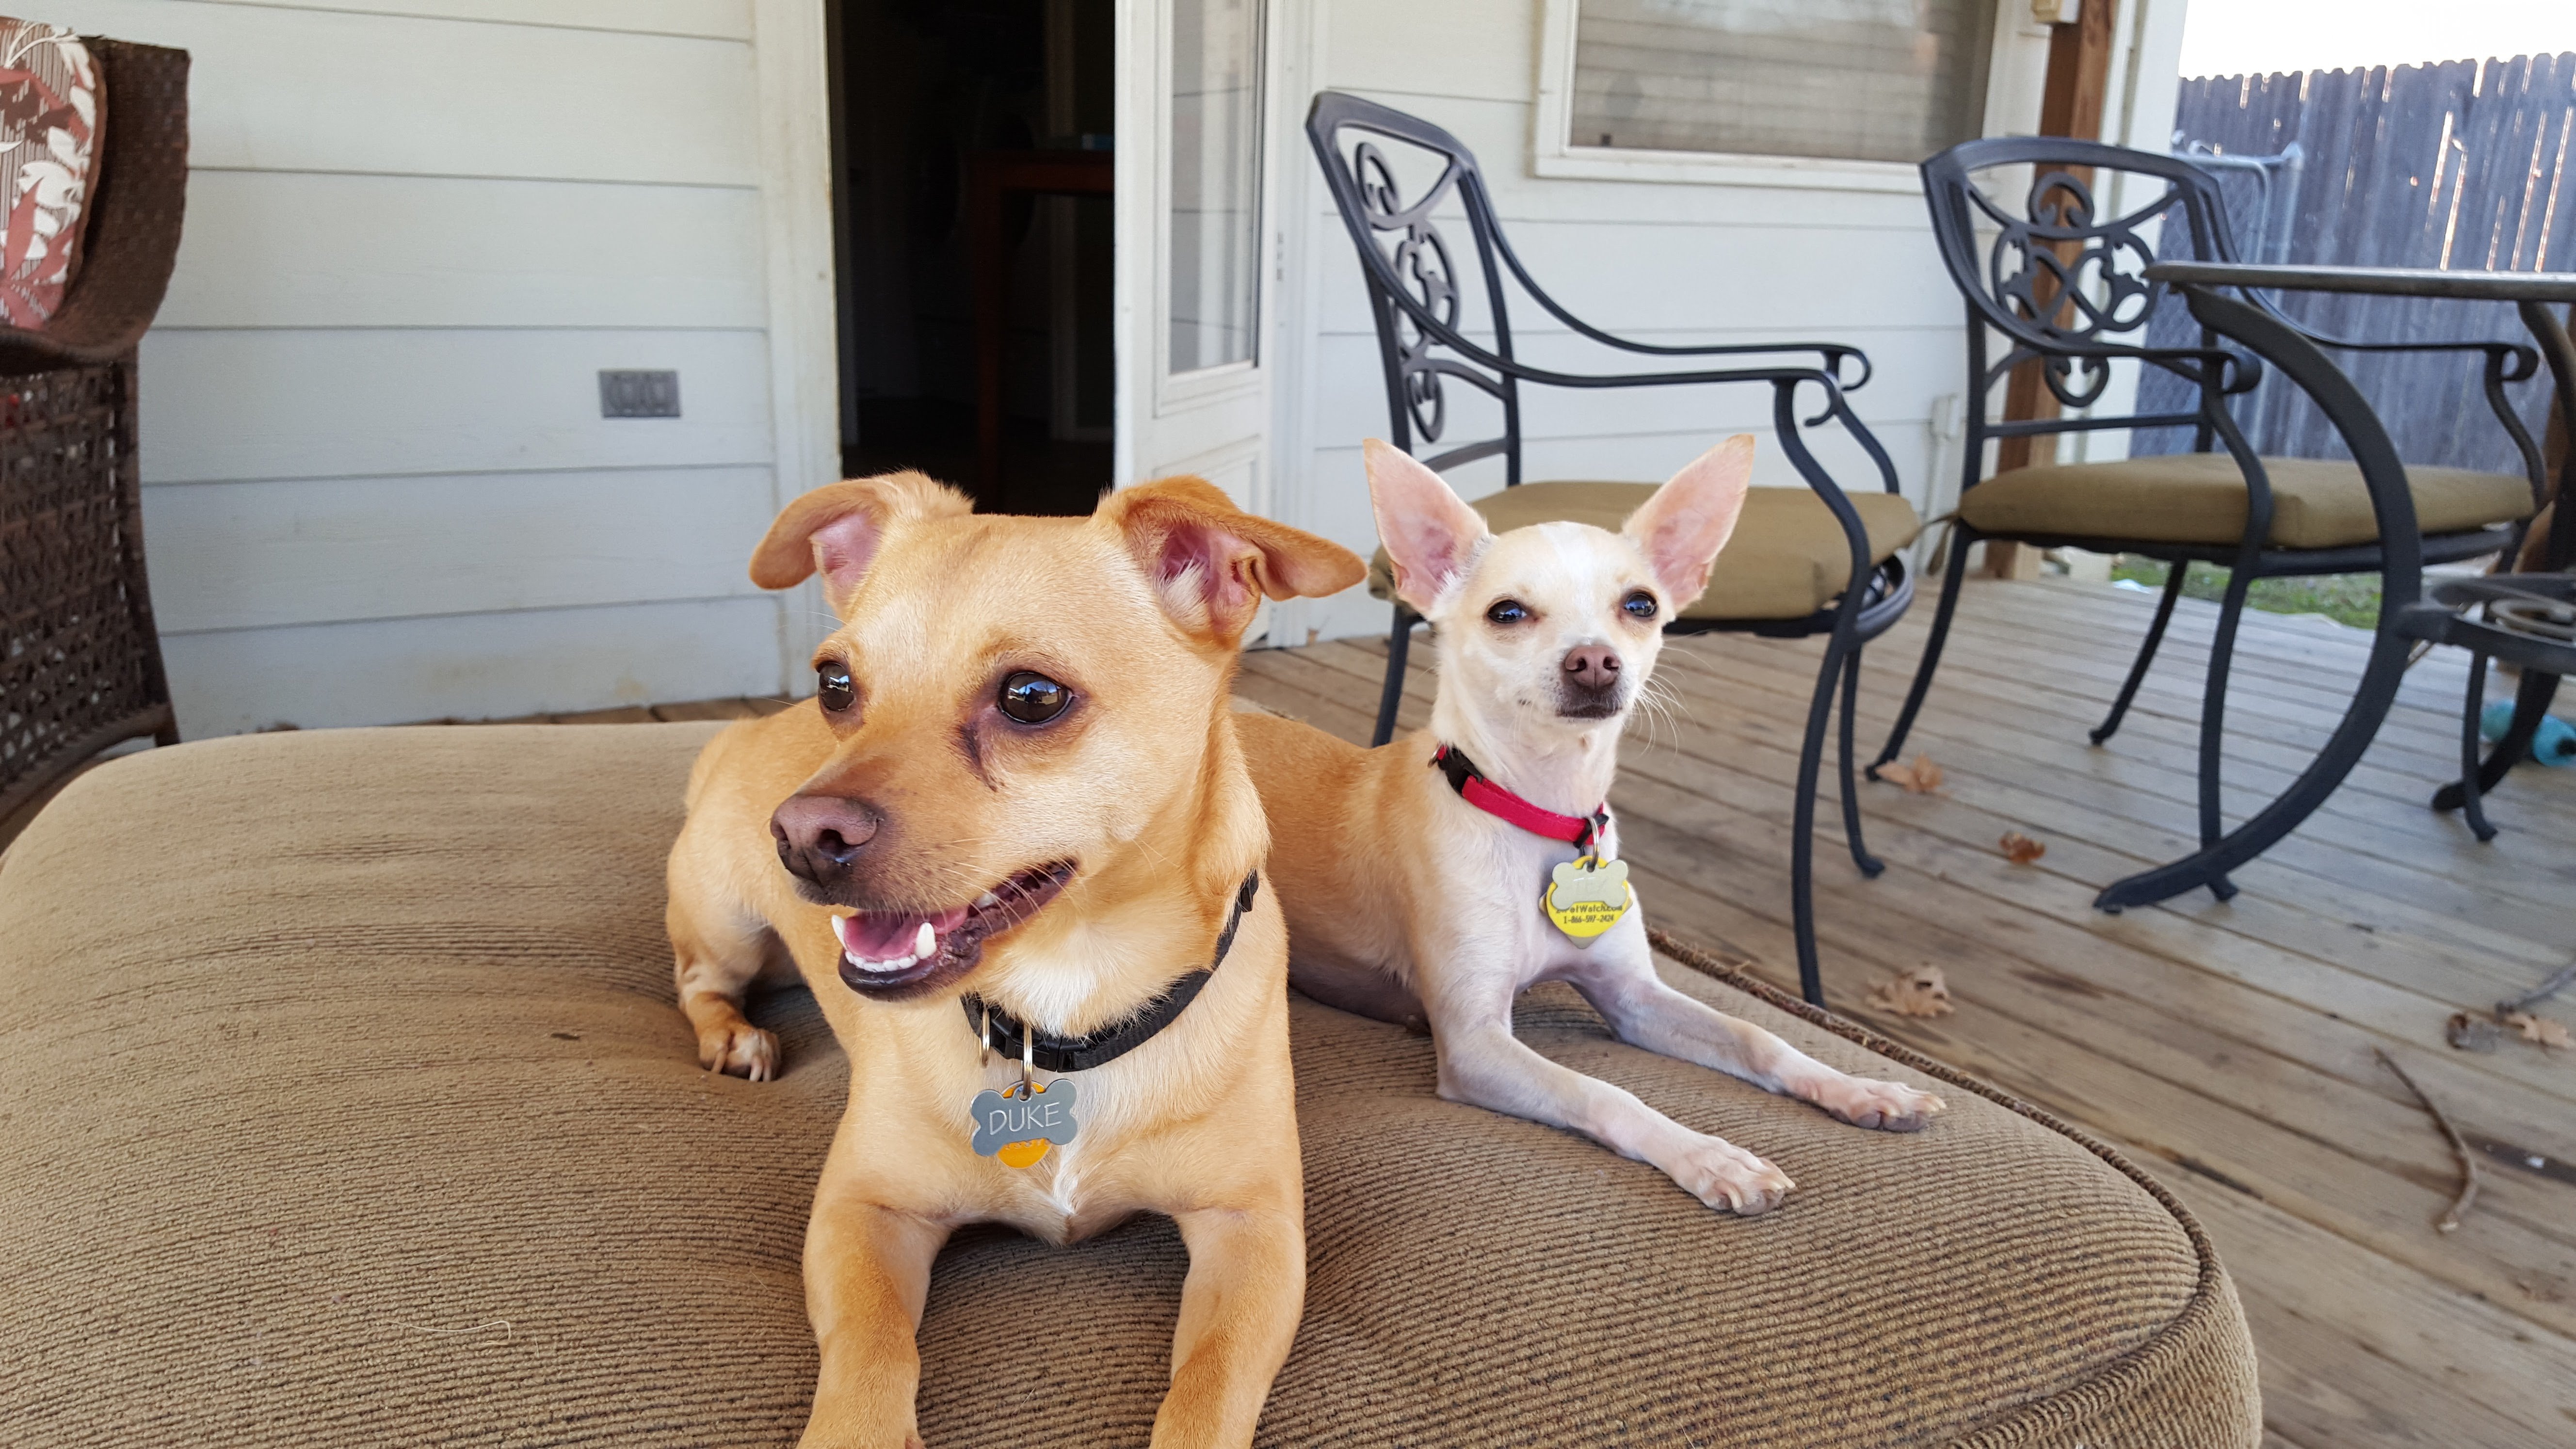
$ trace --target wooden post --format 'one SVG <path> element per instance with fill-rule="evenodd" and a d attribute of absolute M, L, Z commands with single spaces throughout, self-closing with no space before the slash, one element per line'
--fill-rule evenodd
<path fill-rule="evenodd" d="M 2051 25 L 2050 51 L 2038 135 L 2100 139 L 2118 0 L 2082 0 L 2073 20 Z M 2057 417 L 2061 406 L 2044 385 L 2039 362 L 2018 366 L 2008 378 L 2003 418 L 2008 421 L 2032 421 Z M 1986 574 L 1999 578 L 2033 578 L 2040 573 L 2040 551 L 2009 542 L 1989 542 L 1986 555 Z M 2040 438 L 2005 438 L 1998 443 L 1997 473 L 2032 465 Z M 2089 185 L 2089 168 L 2070 168 Z"/>

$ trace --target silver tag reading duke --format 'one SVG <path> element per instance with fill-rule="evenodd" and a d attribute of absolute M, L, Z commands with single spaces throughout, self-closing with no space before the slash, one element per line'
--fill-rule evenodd
<path fill-rule="evenodd" d="M 1006 1166 L 1025 1169 L 1043 1159 L 1052 1144 L 1070 1145 L 1080 1127 L 1073 1112 L 1077 1089 L 1071 1080 L 1060 1079 L 1046 1084 L 1016 1083 L 1000 1091 L 987 1089 L 976 1096 L 971 1108 L 976 1124 L 971 1146 L 978 1155 L 994 1157 Z"/>

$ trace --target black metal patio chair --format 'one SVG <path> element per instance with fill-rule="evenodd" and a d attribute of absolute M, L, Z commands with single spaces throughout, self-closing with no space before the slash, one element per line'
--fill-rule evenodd
<path fill-rule="evenodd" d="M 1969 390 L 1961 497 L 1949 542 L 1946 580 L 1923 655 L 1894 729 L 1869 772 L 1897 758 L 1927 693 L 1959 602 L 1969 546 L 1981 539 L 2142 555 L 2170 565 L 2162 595 L 2133 665 L 2091 741 L 2099 746 L 2117 731 L 2162 640 L 2191 562 L 2231 568 L 2210 653 L 2198 742 L 2199 850 L 2185 859 L 2112 884 L 2095 901 L 2106 910 L 2154 902 L 2205 884 L 2222 900 L 2235 893 L 2225 872 L 2249 856 L 2221 819 L 2221 753 L 2232 646 L 2249 587 L 2255 579 L 2384 570 L 2381 523 L 2363 467 L 2348 461 L 2257 457 L 2226 406 L 2260 380 L 2262 363 L 2222 344 L 2202 313 L 2199 348 L 2147 348 L 2148 319 L 2176 292 L 2140 274 L 2152 263 L 2151 223 L 2184 228 L 2195 257 L 2236 260 L 2216 179 L 2183 159 L 2092 142 L 2019 137 L 1966 141 L 1921 164 L 1937 247 L 1966 304 Z M 2535 372 L 2533 349 L 2499 341 L 2357 342 L 2316 335 L 2249 293 L 2266 325 L 2328 350 L 2480 354 L 2488 402 L 2527 460 L 2528 477 L 2409 465 L 2402 470 L 2423 563 L 2468 560 L 2511 547 L 2544 490 L 2541 456 L 2502 388 Z M 2093 430 L 2193 427 L 2194 452 L 1984 472 L 1988 441 Z M 2120 360 L 2176 373 L 2199 391 L 2188 413 L 2093 415 Z M 1994 389 L 2017 367 L 2034 364 L 2065 416 L 1999 422 L 1988 413 Z M 2320 760 L 2334 768 L 2306 772 L 2276 804 L 2295 820 L 2319 804 L 2352 762 Z M 2115 217 L 2099 215 L 2096 184 L 2106 172 L 2141 177 L 2150 198 Z M 2375 721 L 2397 688 L 2396 676 L 2366 675 L 2355 708 Z M 2026 166 L 2032 173 L 2018 211 L 1996 200 Z M 2328 751 L 2358 753 L 2369 740 L 2338 737 Z M 2327 412 L 2348 440 L 2362 424 Z M 2323 407 L 2324 393 L 2302 380 L 2299 387 Z M 1989 333 L 2002 334 L 2002 356 L 1993 356 Z"/>
<path fill-rule="evenodd" d="M 1853 708 L 1862 647 L 1900 619 L 1915 591 L 1900 552 L 1921 527 L 1887 455 L 1844 398 L 1867 381 L 1870 364 L 1858 347 L 1819 342 L 1670 345 L 1634 342 L 1585 323 L 1542 290 L 1506 241 L 1474 155 L 1449 132 L 1415 117 L 1347 94 L 1323 92 L 1313 102 L 1306 129 L 1357 251 L 1379 340 L 1393 444 L 1408 451 L 1447 443 L 1422 461 L 1436 471 L 1500 457 L 1505 487 L 1472 503 L 1497 531 L 1548 521 L 1580 521 L 1614 529 L 1655 490 L 1653 482 L 1523 481 L 1522 386 L 1593 389 L 1710 385 L 1767 387 L 1774 440 L 1808 487 L 1754 489 L 1705 593 L 1666 626 L 1672 635 L 1733 630 L 1780 638 L 1821 636 L 1827 641 L 1804 735 L 1793 808 L 1792 898 L 1802 990 L 1809 1001 L 1822 1004 L 1811 895 L 1814 812 L 1824 738 L 1840 688 L 1842 805 L 1848 847 L 1864 876 L 1884 868 L 1865 848 L 1854 785 Z M 1541 310 L 1581 338 L 1627 352 L 1667 358 L 1815 356 L 1819 365 L 1762 364 L 1723 370 L 1599 373 L 1534 366 L 1515 353 L 1505 273 Z M 1415 615 L 1393 596 L 1391 567 L 1382 549 L 1371 565 L 1370 590 L 1395 608 L 1374 744 L 1392 738 Z M 1877 468 L 1879 488 L 1845 494 L 1810 448 L 1803 430 L 1836 424 Z M 1458 273 L 1434 215 L 1446 204 L 1463 214 L 1482 285 L 1483 317 L 1466 312 L 1472 280 Z M 1497 432 L 1471 442 L 1448 439 L 1464 408 L 1453 411 L 1445 384 L 1453 380 L 1487 399 L 1498 415 Z M 1398 176 L 1410 169 L 1429 176 L 1406 201 Z M 1816 411 L 1801 419 L 1799 389 L 1811 389 Z"/>

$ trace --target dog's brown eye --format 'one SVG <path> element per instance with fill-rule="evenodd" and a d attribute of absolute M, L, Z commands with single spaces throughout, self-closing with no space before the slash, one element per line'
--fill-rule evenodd
<path fill-rule="evenodd" d="M 1530 615 L 1528 609 L 1518 601 L 1506 598 L 1490 606 L 1484 615 L 1488 620 L 1499 625 L 1510 625 L 1525 621 Z"/>
<path fill-rule="evenodd" d="M 817 698 L 823 709 L 836 713 L 849 709 L 855 702 L 854 684 L 847 666 L 837 661 L 829 661 L 818 666 L 817 685 Z"/>
<path fill-rule="evenodd" d="M 1653 595 L 1645 590 L 1637 590 L 1628 595 L 1621 606 L 1630 616 L 1643 620 L 1649 620 L 1656 616 L 1658 605 Z"/>
<path fill-rule="evenodd" d="M 1060 683 L 1037 673 L 1022 671 L 1008 676 L 1002 684 L 997 702 L 1003 713 L 1015 720 L 1033 725 L 1046 723 L 1061 715 L 1071 701 L 1071 691 Z"/>

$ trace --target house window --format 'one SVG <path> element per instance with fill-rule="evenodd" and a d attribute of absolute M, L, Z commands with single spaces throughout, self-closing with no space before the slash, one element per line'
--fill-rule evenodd
<path fill-rule="evenodd" d="M 1878 161 L 1912 163 L 1981 132 L 1987 61 L 1997 0 L 1577 0 L 1568 147 Z"/>
<path fill-rule="evenodd" d="M 1174 0 L 1172 6 L 1169 372 L 1175 374 L 1252 361 L 1258 286 L 1260 154 L 1261 7 L 1257 0 Z"/>

